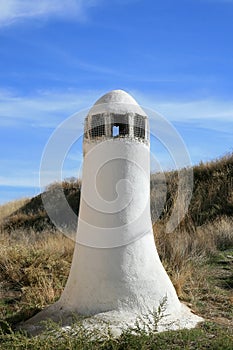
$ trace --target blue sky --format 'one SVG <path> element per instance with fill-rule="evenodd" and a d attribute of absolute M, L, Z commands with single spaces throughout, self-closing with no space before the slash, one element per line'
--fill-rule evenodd
<path fill-rule="evenodd" d="M 141 105 L 157 111 L 168 119 L 181 135 L 187 147 L 193 164 L 212 159 L 232 151 L 233 113 L 233 1 L 229 0 L 75 0 L 42 0 L 38 1 L 22 0 L 0 0 L 0 162 L 1 166 L 0 179 L 0 204 L 21 197 L 36 195 L 39 191 L 39 172 L 42 153 L 51 134 L 60 123 L 75 112 L 88 108 L 103 94 L 112 89 L 123 89 L 130 93 Z M 64 177 L 75 176 L 80 168 L 81 154 L 80 140 L 71 149 L 64 164 Z M 159 160 L 165 169 L 169 166 L 162 151 Z"/>

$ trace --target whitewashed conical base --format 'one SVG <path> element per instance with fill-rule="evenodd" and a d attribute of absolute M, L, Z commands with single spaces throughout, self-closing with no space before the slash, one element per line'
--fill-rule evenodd
<path fill-rule="evenodd" d="M 81 321 L 88 328 L 97 328 L 104 331 L 104 325 L 109 325 L 114 335 L 118 335 L 129 326 L 133 326 L 137 318 L 142 317 L 146 323 L 152 312 L 157 311 L 162 302 L 166 299 L 162 317 L 158 324 L 158 331 L 173 330 L 194 327 L 204 319 L 192 313 L 190 309 L 179 301 L 173 286 L 159 259 L 155 246 L 152 231 L 123 248 L 99 249 L 82 246 L 77 244 L 72 266 L 78 266 L 75 259 L 79 260 L 82 277 L 77 273 L 71 271 L 66 287 L 59 301 L 39 313 L 24 323 L 21 327 L 32 334 L 38 334 L 42 329 L 40 322 L 49 319 L 60 323 L 65 327 L 71 325 L 74 316 L 82 319 L 83 316 L 91 316 Z M 84 263 L 86 267 L 82 266 L 82 257 Z M 91 288 L 95 285 L 95 291 Z"/>

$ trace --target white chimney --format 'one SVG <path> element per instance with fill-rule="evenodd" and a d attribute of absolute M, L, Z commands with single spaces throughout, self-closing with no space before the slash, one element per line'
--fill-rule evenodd
<path fill-rule="evenodd" d="M 93 315 L 96 320 L 103 318 L 113 324 L 113 329 L 118 327 L 118 321 L 122 323 L 131 323 L 135 321 L 136 317 L 157 309 L 164 298 L 166 299 L 166 316 L 161 322 L 159 330 L 194 327 L 202 319 L 195 315 L 184 305 L 180 303 L 175 290 L 159 258 L 155 245 L 150 213 L 150 146 L 148 117 L 131 96 L 122 90 L 114 90 L 101 97 L 91 109 L 86 117 L 83 144 L 84 157 L 80 206 L 77 236 L 71 269 L 67 283 L 59 301 L 26 322 L 33 324 L 47 317 L 59 320 L 59 316 L 75 313 L 82 315 Z"/>

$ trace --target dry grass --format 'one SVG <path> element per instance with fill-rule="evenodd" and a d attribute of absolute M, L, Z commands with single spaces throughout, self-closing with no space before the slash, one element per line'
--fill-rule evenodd
<path fill-rule="evenodd" d="M 191 305 L 196 311 L 205 317 L 213 319 L 220 315 L 229 320 L 233 315 L 232 301 L 233 297 L 232 291 L 233 281 L 232 265 L 233 261 L 232 251 L 233 247 L 233 218 L 223 217 L 216 220 L 211 224 L 209 223 L 205 225 L 198 227 L 195 232 L 191 232 L 184 229 L 178 229 L 172 233 L 164 233 L 164 225 L 160 223 L 154 224 L 154 229 L 156 245 L 161 259 L 174 285 L 178 295 L 182 300 L 192 304 Z M 220 264 L 217 258 L 220 256 Z"/>
<path fill-rule="evenodd" d="M 12 313 L 25 308 L 41 308 L 48 304 L 53 303 L 60 295 L 66 281 L 70 268 L 73 251 L 74 243 L 70 240 L 60 234 L 53 234 L 46 232 L 39 236 L 35 233 L 30 235 L 24 235 L 19 232 L 13 237 L 6 235 L 0 235 L 0 285 L 3 287 L 0 291 L 1 299 L 9 303 L 12 299 Z M 4 304 L 0 309 L 0 318 L 4 317 Z"/>
<path fill-rule="evenodd" d="M 206 244 L 206 240 L 208 240 L 210 245 L 216 250 L 220 250 L 220 251 L 228 249 L 233 247 L 233 217 L 224 217 L 224 216 L 211 223 L 209 223 L 197 228 L 197 235 L 202 236 L 203 238 L 203 244 Z"/>
<path fill-rule="evenodd" d="M 42 307 L 55 301 L 62 291 L 70 269 L 74 243 L 58 233 L 45 232 L 41 234 L 31 231 L 30 235 L 22 232 L 14 232 L 14 235 L 0 235 L 0 284 L 3 288 L 3 294 L 0 299 L 0 349 L 121 349 L 150 349 L 155 348 L 167 350 L 172 349 L 222 349 L 231 350 L 233 345 L 231 327 L 232 315 L 231 311 L 233 299 L 227 291 L 218 287 L 216 283 L 216 272 L 223 276 L 221 268 L 207 263 L 207 257 L 210 251 L 215 251 L 220 241 L 209 240 L 207 246 L 202 246 L 203 238 L 206 234 L 207 226 L 200 232 L 196 243 L 192 246 L 190 234 L 183 232 L 183 240 L 180 230 L 169 236 L 163 235 L 162 227 L 156 230 L 156 238 L 160 254 L 180 297 L 187 302 L 198 314 L 215 321 L 205 323 L 197 329 L 173 332 L 153 333 L 146 335 L 143 329 L 136 334 L 128 331 L 117 339 L 109 335 L 103 342 L 103 335 L 97 333 L 99 339 L 95 342 L 92 334 L 88 334 L 82 327 L 78 333 L 62 332 L 58 325 L 50 324 L 49 331 L 41 337 L 28 337 L 24 334 L 12 331 L 9 326 L 30 317 Z M 232 235 L 227 230 L 229 221 L 215 223 L 219 229 L 218 233 L 221 241 L 225 241 L 225 234 L 232 239 Z M 190 248 L 194 250 L 190 256 Z M 177 244 L 170 244 L 177 240 Z"/>
<path fill-rule="evenodd" d="M 23 206 L 31 200 L 28 198 L 23 198 L 18 200 L 12 201 L 2 205 L 0 205 L 0 222 L 6 217 L 10 215 L 17 210 Z"/>
<path fill-rule="evenodd" d="M 0 306 L 0 318 L 7 318 L 7 313 L 19 313 L 30 308 L 39 309 L 53 302 L 58 299 L 63 289 L 69 273 L 74 246 L 74 242 L 56 232 L 47 232 L 41 233 L 16 231 L 11 234 L 0 234 L 0 287 L 0 296 L 3 302 Z M 198 228 L 195 234 L 180 229 L 170 234 L 165 234 L 161 223 L 154 225 L 155 238 L 158 251 L 161 259 L 176 289 L 178 296 L 184 301 L 190 303 L 193 308 L 204 316 L 208 314 L 210 318 L 220 314 L 224 317 L 229 318 L 229 311 L 232 304 L 232 295 L 230 289 L 213 287 L 211 279 L 215 278 L 217 268 L 220 276 L 227 280 L 232 277 L 224 271 L 219 266 L 212 268 L 209 260 L 220 253 L 220 248 L 228 249 L 233 248 L 233 240 L 232 219 L 223 218 L 212 223 Z M 221 312 L 222 305 L 227 306 L 227 312 Z M 5 307 L 10 303 L 11 307 Z M 210 300 L 216 299 L 215 303 Z M 211 309 L 207 306 L 211 304 Z"/>
<path fill-rule="evenodd" d="M 193 191 L 188 213 L 182 224 L 190 231 L 197 227 L 212 221 L 222 216 L 227 216 L 231 217 L 233 214 L 233 154 L 228 154 L 226 156 L 208 163 L 201 163 L 198 165 L 193 167 Z M 159 212 L 160 218 L 164 221 L 168 219 L 173 209 L 173 206 L 177 196 L 178 180 L 178 175 L 177 171 L 173 171 L 163 174 L 151 174 L 151 206 L 152 220 L 155 221 Z M 166 180 L 164 182 L 164 175 Z"/>
<path fill-rule="evenodd" d="M 233 218 L 227 217 L 221 217 L 210 223 L 197 227 L 195 231 L 191 232 L 184 227 L 182 228 L 177 228 L 173 233 L 165 233 L 165 225 L 160 222 L 154 223 L 154 232 L 156 243 L 161 259 L 166 262 L 174 268 L 180 269 L 188 260 L 193 260 L 197 261 L 207 257 L 219 251 L 233 248 Z"/>

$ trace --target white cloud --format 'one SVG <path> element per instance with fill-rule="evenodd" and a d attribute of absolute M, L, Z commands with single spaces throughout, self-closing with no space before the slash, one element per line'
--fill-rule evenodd
<path fill-rule="evenodd" d="M 0 179 L 0 186 L 6 186 L 25 187 L 29 187 L 34 188 L 39 187 L 39 184 L 37 179 L 36 178 L 32 178 L 32 176 L 28 175 L 27 176 L 20 174 L 20 176 L 9 176 L 5 177 L 1 176 Z"/>
<path fill-rule="evenodd" d="M 52 128 L 58 126 L 59 123 L 73 114 L 88 109 L 99 95 L 99 92 L 91 91 L 81 93 L 77 91 L 58 92 L 48 91 L 41 91 L 33 96 L 21 96 L 6 90 L 0 90 L 0 126 L 14 126 L 26 124 L 31 126 L 40 127 L 48 127 Z"/>
<path fill-rule="evenodd" d="M 187 100 L 175 100 L 161 99 L 154 96 L 142 94 L 139 91 L 134 94 L 136 96 L 142 107 L 154 110 L 163 115 L 164 117 L 173 122 L 179 121 L 183 122 L 190 121 L 198 121 L 207 120 L 224 121 L 233 122 L 233 102 L 230 100 L 224 100 L 212 98 Z"/>
<path fill-rule="evenodd" d="M 227 121 L 232 121 L 233 117 L 233 103 L 226 101 L 215 101 L 211 99 L 207 99 L 205 100 L 201 100 L 182 102 L 167 102 L 169 103 L 158 102 L 157 107 L 163 114 L 168 116 L 171 120 L 176 121 L 201 120 L 206 119 L 224 120 Z"/>
<path fill-rule="evenodd" d="M 75 18 L 79 20 L 85 20 L 86 16 L 86 10 L 91 7 L 95 6 L 102 0 L 40 0 L 36 1 L 30 0 L 0 0 L 0 26 L 9 25 L 19 21 L 36 18 L 57 17 L 63 18 L 67 17 L 71 17 Z"/>

